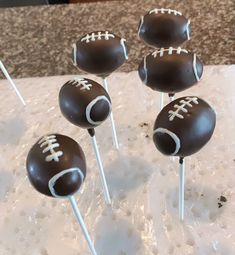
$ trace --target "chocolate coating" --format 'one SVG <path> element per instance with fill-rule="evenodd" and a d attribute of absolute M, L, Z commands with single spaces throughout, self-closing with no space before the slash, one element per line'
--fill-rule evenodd
<path fill-rule="evenodd" d="M 74 65 L 78 66 L 81 70 L 104 77 L 108 76 L 111 73 L 121 66 L 128 58 L 128 50 L 126 40 L 117 36 L 109 31 L 94 31 L 96 32 L 89 33 L 81 37 L 74 46 L 72 54 Z"/>
<path fill-rule="evenodd" d="M 29 180 L 36 190 L 45 195 L 56 197 L 63 197 L 72 195 L 79 190 L 86 176 L 86 165 L 85 156 L 82 149 L 79 144 L 72 139 L 66 136 L 58 134 L 50 134 L 39 139 L 30 150 L 28 154 L 26 164 Z"/>
<path fill-rule="evenodd" d="M 146 43 L 152 46 L 156 47 L 160 47 L 179 46 L 185 41 L 189 40 L 191 31 L 190 30 L 190 21 L 184 17 L 181 13 L 174 10 L 168 9 L 154 9 L 141 18 L 138 29 L 138 33 L 140 38 Z"/>
<path fill-rule="evenodd" d="M 178 48 L 162 48 L 146 56 L 141 62 L 138 69 L 139 75 L 144 84 L 145 84 L 152 89 L 162 92 L 170 93 L 174 93 L 179 92 L 191 87 L 199 81 L 202 75 L 203 71 L 203 64 L 195 54 L 184 49 Z"/>
<path fill-rule="evenodd" d="M 182 97 L 175 100 L 169 104 L 164 107 L 157 117 L 154 126 L 154 131 L 153 140 L 155 145 L 159 151 L 166 155 L 170 155 L 183 157 L 191 155 L 195 153 L 201 149 L 210 139 L 214 131 L 216 122 L 216 115 L 214 111 L 208 103 L 198 97 L 189 97 Z"/>
<path fill-rule="evenodd" d="M 81 78 L 75 78 L 75 79 L 64 84 L 59 93 L 59 105 L 62 113 L 67 120 L 76 125 L 80 127 L 88 129 L 93 128 L 101 124 L 109 115 L 111 111 L 111 99 L 106 91 L 101 85 L 94 81 L 89 79 Z"/>

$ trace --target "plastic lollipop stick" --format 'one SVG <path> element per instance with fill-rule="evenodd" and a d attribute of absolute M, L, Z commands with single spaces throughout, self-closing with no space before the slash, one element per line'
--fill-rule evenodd
<path fill-rule="evenodd" d="M 175 159 L 175 156 L 171 156 L 170 158 L 174 163 Z"/>
<path fill-rule="evenodd" d="M 184 219 L 184 194 L 185 178 L 185 163 L 184 158 L 180 158 L 179 162 L 180 166 L 179 173 L 179 218 L 182 222 Z"/>
<path fill-rule="evenodd" d="M 170 103 L 171 102 L 174 100 L 175 93 L 168 93 Z"/>
<path fill-rule="evenodd" d="M 174 96 L 170 96 L 169 98 L 170 102 L 174 101 Z"/>
<path fill-rule="evenodd" d="M 85 238 L 87 242 L 90 249 L 92 255 L 97 255 L 97 253 L 94 246 L 93 242 L 92 242 L 90 237 L 88 231 L 81 214 L 76 202 L 75 197 L 73 196 L 69 196 L 69 200 L 73 209 L 75 215 L 79 223 Z"/>
<path fill-rule="evenodd" d="M 103 85 L 105 88 L 108 93 L 108 85 L 107 78 L 103 78 Z"/>
<path fill-rule="evenodd" d="M 163 108 L 164 102 L 164 94 L 162 91 L 160 94 L 160 110 L 164 109 Z"/>
<path fill-rule="evenodd" d="M 114 120 L 112 111 L 110 114 L 110 118 L 112 131 L 113 143 L 117 150 L 118 148 L 119 150 L 119 145 L 117 137 L 116 129 Z M 103 85 L 105 88 L 108 93 L 108 87 L 107 78 L 103 78 Z"/>
<path fill-rule="evenodd" d="M 27 105 L 26 104 L 24 100 L 16 86 L 8 73 L 2 62 L 0 60 L 0 68 L 5 76 L 12 86 L 16 93 L 20 99 L 23 105 Z"/>
<path fill-rule="evenodd" d="M 87 130 L 91 136 L 92 140 L 92 146 L 93 146 L 96 157 L 96 159 L 98 164 L 99 170 L 101 181 L 103 187 L 104 197 L 105 195 L 105 200 L 106 204 L 110 205 L 111 204 L 111 200 L 107 184 L 106 179 L 104 172 L 103 166 L 100 155 L 99 150 L 96 139 L 94 129 Z"/>

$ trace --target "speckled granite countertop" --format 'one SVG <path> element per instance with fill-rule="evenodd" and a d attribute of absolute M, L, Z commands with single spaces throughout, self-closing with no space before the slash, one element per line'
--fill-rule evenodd
<path fill-rule="evenodd" d="M 207 0 L 203 1 L 193 0 L 176 0 L 170 4 L 169 2 L 162 0 L 157 1 L 153 0 L 144 1 L 142 0 L 129 0 L 127 1 L 115 1 L 57 6 L 24 7 L 18 8 L 4 9 L 0 9 L 0 58 L 5 64 L 13 77 L 22 77 L 41 76 L 58 75 L 78 73 L 71 63 L 70 55 L 72 43 L 83 34 L 95 30 L 102 30 L 107 29 L 127 39 L 131 48 L 130 57 L 128 62 L 120 68 L 120 71 L 127 71 L 136 70 L 140 59 L 151 49 L 144 45 L 137 37 L 137 28 L 140 16 L 150 9 L 157 7 L 166 7 L 179 10 L 183 12 L 185 16 L 190 18 L 192 23 L 192 40 L 186 44 L 188 49 L 193 49 L 201 58 L 205 64 L 231 64 L 235 63 L 235 45 L 232 37 L 233 33 L 235 10 L 233 0 Z"/>

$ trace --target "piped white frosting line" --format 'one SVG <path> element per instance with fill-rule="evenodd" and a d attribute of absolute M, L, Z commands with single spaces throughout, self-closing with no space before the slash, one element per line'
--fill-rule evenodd
<path fill-rule="evenodd" d="M 158 129 L 154 130 L 153 134 L 160 133 L 169 135 L 173 140 L 174 141 L 176 146 L 175 147 L 175 151 L 170 155 L 175 156 L 177 154 L 181 147 L 181 143 L 179 138 L 176 134 L 172 132 L 167 129 L 163 128 L 156 128 Z"/>
<path fill-rule="evenodd" d="M 161 48 L 153 52 L 152 55 L 155 59 L 157 56 L 162 57 L 163 57 L 165 53 L 169 55 L 173 54 L 173 52 L 177 52 L 175 53 L 178 54 L 184 53 L 188 54 L 188 51 L 186 49 L 182 49 L 181 47 L 176 48 L 171 47 L 167 48 Z"/>
<path fill-rule="evenodd" d="M 182 16 L 182 13 L 178 11 L 171 9 L 166 9 L 162 8 L 158 9 L 156 8 L 154 9 L 150 11 L 149 10 L 149 14 L 155 13 L 156 14 L 160 13 L 163 14 L 172 14 Z"/>
<path fill-rule="evenodd" d="M 190 37 L 189 27 L 191 22 L 189 19 L 187 25 L 186 30 L 187 36 L 187 40 L 188 40 L 192 39 Z"/>
<path fill-rule="evenodd" d="M 93 42 L 97 40 L 103 40 L 101 39 L 108 40 L 112 38 L 115 38 L 115 36 L 109 32 L 107 31 L 103 32 L 105 33 L 99 32 L 96 33 L 94 32 L 90 34 L 85 35 L 81 40 L 81 42 L 85 42 L 88 43 Z"/>
<path fill-rule="evenodd" d="M 46 156 L 45 159 L 46 162 L 50 162 L 54 160 L 54 161 L 58 162 L 60 157 L 63 156 L 63 151 L 60 150 L 56 151 L 53 149 L 60 147 L 60 144 L 57 142 L 56 135 L 47 135 L 43 137 L 38 143 L 40 145 L 40 149 L 41 148 L 45 147 L 44 148 L 42 151 L 43 154 L 49 152 L 49 155 Z"/>
<path fill-rule="evenodd" d="M 76 44 L 74 44 L 72 45 L 73 49 L 73 62 L 74 66 L 77 66 L 77 62 L 76 58 L 77 54 L 77 48 Z"/>
<path fill-rule="evenodd" d="M 125 45 L 126 39 L 122 38 L 120 41 L 120 43 L 123 48 L 123 51 L 126 61 L 128 58 L 127 50 Z"/>
<path fill-rule="evenodd" d="M 193 70 L 195 77 L 197 81 L 200 81 L 200 79 L 198 75 L 197 68 L 196 58 L 196 54 L 194 54 L 193 57 Z"/>
<path fill-rule="evenodd" d="M 89 81 L 85 79 L 85 78 L 77 76 L 77 77 L 74 78 L 74 80 L 72 80 L 70 84 L 75 86 L 76 87 L 80 87 L 80 90 L 91 90 L 92 86 L 92 84 L 88 82 Z"/>
<path fill-rule="evenodd" d="M 88 122 L 93 125 L 98 125 L 102 123 L 102 121 L 96 121 L 92 120 L 90 115 L 92 108 L 98 101 L 103 100 L 108 102 L 109 106 L 109 114 L 110 114 L 112 107 L 110 102 L 107 98 L 106 96 L 99 96 L 97 97 L 88 104 L 86 108 L 86 117 Z"/>
<path fill-rule="evenodd" d="M 84 179 L 84 175 L 82 171 L 78 168 L 71 168 L 64 170 L 55 175 L 50 179 L 48 183 L 48 187 L 53 197 L 61 198 L 62 197 L 67 197 L 69 196 L 61 196 L 55 193 L 57 192 L 55 190 L 54 187 L 57 180 L 65 175 L 65 174 L 73 172 L 78 172 L 80 176 L 81 180 L 81 183 L 83 183 Z M 70 195 L 71 195 L 70 193 L 69 197 Z"/>
<path fill-rule="evenodd" d="M 140 24 L 139 27 L 138 32 L 138 36 L 139 38 L 141 28 L 144 22 L 144 16 L 141 16 Z"/>
<path fill-rule="evenodd" d="M 145 76 L 144 83 L 147 84 L 148 75 L 147 68 L 147 62 L 146 64 L 147 60 L 147 58 L 145 55 L 144 60 L 144 68 Z"/>
<path fill-rule="evenodd" d="M 172 55 L 173 51 L 173 47 L 169 47 L 169 51 L 168 54 L 171 55 Z"/>
<path fill-rule="evenodd" d="M 177 104 L 174 105 L 174 108 L 177 110 L 171 110 L 167 113 L 169 113 L 169 121 L 173 121 L 175 117 L 179 118 L 180 119 L 184 119 L 184 115 L 181 113 L 186 113 L 188 112 L 187 107 L 193 107 L 193 104 L 199 104 L 198 99 L 197 97 L 186 97 L 184 101 L 184 99 L 180 100 L 179 105 Z"/>

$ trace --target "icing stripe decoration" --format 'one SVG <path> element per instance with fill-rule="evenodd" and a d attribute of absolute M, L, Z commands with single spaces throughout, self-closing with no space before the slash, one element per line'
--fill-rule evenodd
<path fill-rule="evenodd" d="M 149 14 L 155 13 L 156 14 L 160 14 L 158 13 L 165 14 L 170 14 L 174 13 L 172 14 L 182 16 L 182 13 L 178 11 L 170 9 L 166 9 L 163 8 L 159 9 L 154 9 L 149 12 Z"/>
<path fill-rule="evenodd" d="M 147 84 L 148 75 L 147 70 L 147 65 L 146 67 L 147 63 L 147 58 L 145 55 L 144 60 L 144 68 L 145 76 L 144 83 Z"/>
<path fill-rule="evenodd" d="M 72 45 L 73 49 L 73 62 L 74 66 L 77 66 L 77 58 L 76 60 L 77 52 L 77 48 L 76 44 L 74 44 Z"/>
<path fill-rule="evenodd" d="M 167 129 L 163 128 L 156 128 L 158 129 L 154 130 L 153 134 L 160 133 L 169 135 L 174 141 L 176 146 L 175 147 L 175 151 L 170 155 L 175 156 L 177 154 L 181 147 L 181 143 L 179 138 L 176 134 L 172 132 Z"/>
<path fill-rule="evenodd" d="M 181 114 L 179 113 L 182 112 L 186 113 L 189 111 L 185 108 L 188 107 L 193 107 L 193 105 L 192 103 L 196 104 L 200 104 L 198 102 L 198 98 L 196 97 L 186 97 L 185 100 L 180 100 L 180 104 L 182 105 L 175 104 L 174 107 L 175 108 L 177 109 L 175 111 L 171 110 L 167 113 L 169 113 L 169 121 L 173 121 L 175 117 L 182 119 L 184 119 L 184 116 Z"/>
<path fill-rule="evenodd" d="M 125 45 L 126 39 L 122 38 L 120 41 L 120 43 L 123 48 L 123 51 L 126 61 L 128 58 L 127 50 Z"/>
<path fill-rule="evenodd" d="M 187 40 L 188 40 L 192 39 L 190 37 L 189 27 L 191 22 L 189 19 L 187 25 L 186 30 L 187 36 Z"/>
<path fill-rule="evenodd" d="M 90 34 L 88 34 L 81 39 L 81 42 L 85 42 L 84 41 L 87 43 L 98 40 L 103 40 L 101 39 L 109 40 L 111 38 L 115 38 L 115 36 L 107 31 L 104 32 L 106 33 L 98 32 L 96 33 L 94 32 Z"/>
<path fill-rule="evenodd" d="M 174 48 L 170 47 L 168 53 L 170 55 L 172 55 L 173 51 L 173 49 Z"/>
<path fill-rule="evenodd" d="M 193 57 L 193 71 L 197 81 L 200 81 L 200 79 L 197 72 L 196 58 L 196 54 L 194 54 Z"/>
<path fill-rule="evenodd" d="M 107 98 L 106 96 L 99 96 L 97 97 L 88 104 L 86 108 L 86 117 L 88 122 L 93 125 L 98 125 L 102 123 L 102 121 L 96 121 L 92 120 L 90 115 L 92 108 L 98 101 L 103 100 L 108 102 L 109 106 L 109 115 L 111 111 L 111 107 L 112 108 L 110 101 Z"/>
<path fill-rule="evenodd" d="M 180 47 L 176 48 L 171 47 L 167 48 L 161 48 L 153 52 L 152 55 L 155 59 L 157 56 L 162 57 L 164 56 L 164 52 L 165 53 L 169 55 L 173 54 L 173 52 L 177 52 L 175 53 L 178 54 L 184 53 L 188 54 L 188 51 L 184 49 L 183 49 Z"/>
<path fill-rule="evenodd" d="M 91 90 L 92 84 L 89 83 L 88 80 L 84 79 L 86 78 L 79 77 L 75 77 L 74 80 L 70 81 L 70 85 L 74 85 L 76 87 L 80 87 L 80 90 Z"/>
<path fill-rule="evenodd" d="M 67 169 L 62 171 L 55 175 L 50 179 L 48 183 L 48 187 L 50 191 L 53 196 L 59 198 L 59 197 L 63 197 L 65 196 L 61 196 L 57 195 L 55 190 L 54 187 L 57 180 L 65 175 L 65 174 L 73 172 L 78 172 L 80 176 L 81 180 L 81 184 L 82 183 L 84 179 L 84 175 L 82 171 L 78 168 L 69 168 L 71 169 Z"/>
<path fill-rule="evenodd" d="M 49 136 L 45 136 L 37 143 L 40 145 L 40 149 L 41 148 L 45 147 L 42 152 L 43 154 L 49 152 L 51 153 L 45 157 L 45 161 L 48 162 L 54 161 L 59 162 L 59 156 L 60 158 L 63 154 L 63 152 L 61 151 L 55 151 L 54 149 L 59 147 L 60 146 L 59 143 L 57 143 L 56 135 L 47 135 Z"/>
<path fill-rule="evenodd" d="M 141 16 L 140 24 L 139 27 L 138 32 L 138 36 L 139 36 L 141 28 L 144 22 L 144 16 Z"/>

